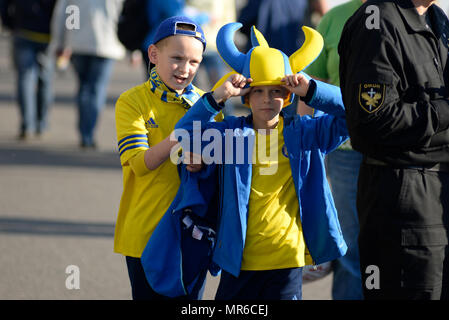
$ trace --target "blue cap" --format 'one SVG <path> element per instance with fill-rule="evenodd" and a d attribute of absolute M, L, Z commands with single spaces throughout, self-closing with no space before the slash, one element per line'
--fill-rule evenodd
<path fill-rule="evenodd" d="M 199 25 L 189 18 L 184 16 L 174 16 L 169 18 L 168 18 L 161 22 L 157 29 L 152 42 L 154 44 L 165 38 L 175 35 L 183 35 L 190 36 L 194 37 L 203 43 L 204 50 L 206 46 L 206 40 L 203 31 Z M 177 24 L 185 24 L 192 25 L 194 30 L 193 31 L 177 29 Z"/>

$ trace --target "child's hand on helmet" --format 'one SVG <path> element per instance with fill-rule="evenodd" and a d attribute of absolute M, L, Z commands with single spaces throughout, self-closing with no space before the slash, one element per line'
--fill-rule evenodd
<path fill-rule="evenodd" d="M 309 86 L 309 80 L 303 75 L 299 73 L 291 75 L 285 76 L 282 80 L 285 84 L 282 86 L 286 88 L 291 92 L 301 97 L 302 97 L 306 96 Z"/>
<path fill-rule="evenodd" d="M 226 81 L 215 90 L 212 94 L 214 98 L 218 103 L 223 102 L 232 97 L 239 96 L 243 96 L 248 93 L 250 89 L 249 87 L 245 88 L 246 85 L 252 82 L 252 78 L 247 78 L 240 74 L 231 74 Z"/>

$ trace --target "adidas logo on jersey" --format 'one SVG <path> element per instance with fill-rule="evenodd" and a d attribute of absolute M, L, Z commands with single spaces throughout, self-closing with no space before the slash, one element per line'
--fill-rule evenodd
<path fill-rule="evenodd" d="M 154 119 L 150 117 L 151 118 L 147 121 L 147 125 L 148 124 L 150 128 L 158 128 L 158 124 L 155 123 Z"/>

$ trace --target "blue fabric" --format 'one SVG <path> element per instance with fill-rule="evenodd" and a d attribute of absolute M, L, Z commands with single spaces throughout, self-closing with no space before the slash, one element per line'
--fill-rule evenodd
<path fill-rule="evenodd" d="M 153 37 L 152 43 L 156 43 L 161 40 L 167 37 L 178 34 L 193 36 L 203 43 L 204 47 L 206 46 L 206 40 L 202 28 L 196 22 L 189 18 L 184 16 L 179 15 L 177 16 L 173 16 L 166 19 L 160 23 Z M 195 31 L 181 30 L 177 30 L 177 23 L 181 23 L 193 25 L 195 27 Z"/>
<path fill-rule="evenodd" d="M 126 259 L 127 268 L 132 290 L 132 296 L 133 300 L 178 300 L 182 301 L 189 300 L 200 300 L 203 294 L 205 286 L 205 277 L 203 277 L 204 281 L 198 281 L 195 287 L 189 295 L 172 298 L 165 296 L 159 294 L 152 289 L 147 280 L 141 262 L 140 258 L 131 257 L 127 256 Z"/>
<path fill-rule="evenodd" d="M 245 7 L 241 10 L 238 19 L 244 26 L 242 32 L 250 36 L 249 28 L 254 25 L 264 36 L 266 40 L 272 47 L 280 50 L 288 56 L 292 54 L 301 46 L 304 41 L 304 35 L 300 28 L 304 23 L 305 14 L 309 5 L 307 0 L 249 0 Z"/>
<path fill-rule="evenodd" d="M 337 149 L 327 156 L 327 169 L 332 188 L 332 192 L 340 221 L 344 238 L 348 246 L 348 250 L 346 255 L 332 262 L 333 276 L 332 297 L 336 300 L 359 300 L 363 299 L 362 281 L 360 270 L 358 243 L 359 226 L 356 202 L 358 176 L 360 165 L 362 161 L 362 156 L 359 152 L 352 150 L 345 150 Z"/>
<path fill-rule="evenodd" d="M 250 271 L 242 270 L 239 276 L 235 277 L 225 271 L 222 272 L 219 285 L 216 293 L 215 300 L 302 300 L 302 268 L 284 268 L 286 269 L 264 270 Z"/>
<path fill-rule="evenodd" d="M 345 254 L 347 246 L 343 238 L 330 188 L 327 181 L 323 157 L 348 139 L 344 108 L 341 98 L 340 89 L 317 81 L 316 93 L 311 101 L 311 107 L 330 113 L 314 118 L 303 116 L 285 117 L 283 134 L 286 148 L 290 162 L 295 188 L 298 199 L 305 241 L 315 264 L 333 260 Z M 223 134 L 229 136 L 229 131 L 234 131 L 230 138 L 244 140 L 249 147 L 244 149 L 243 164 L 230 163 L 221 166 L 220 184 L 222 188 L 221 192 L 226 195 L 226 201 L 222 201 L 220 220 L 213 260 L 223 269 L 235 276 L 239 275 L 246 234 L 249 196 L 251 187 L 252 167 L 248 160 L 253 154 L 248 154 L 247 150 L 252 150 L 251 145 L 254 141 L 254 134 L 251 117 L 225 117 L 224 121 L 214 123 L 210 122 L 216 114 L 205 108 L 205 96 L 196 103 L 176 125 L 174 129 L 186 129 L 193 137 L 192 128 L 193 121 L 201 121 L 201 128 L 205 130 L 211 127 L 217 129 Z M 242 156 L 234 153 L 233 158 Z M 225 149 L 228 143 L 223 143 Z M 224 156 L 229 152 L 223 152 Z"/>
<path fill-rule="evenodd" d="M 213 275 L 217 275 L 220 269 L 211 262 L 213 247 L 215 243 L 215 233 L 208 234 L 207 229 L 215 230 L 218 211 L 216 192 L 216 179 L 215 166 L 209 166 L 197 173 L 188 172 L 183 164 L 179 168 L 181 184 L 171 205 L 153 232 L 141 256 L 142 265 L 149 283 L 153 290 L 162 295 L 170 297 L 177 297 L 191 294 L 197 285 L 205 280 L 207 269 Z M 192 237 L 192 231 L 196 226 L 203 234 L 203 238 L 199 240 Z M 182 222 L 187 214 L 193 223 L 188 227 Z"/>
<path fill-rule="evenodd" d="M 142 0 L 146 2 L 146 7 L 149 24 L 152 28 L 149 31 L 142 45 L 142 51 L 146 53 L 149 45 L 153 43 L 153 39 L 157 28 L 161 22 L 167 18 L 174 16 L 180 15 L 183 13 L 183 9 L 185 5 L 185 1 L 183 0 L 166 1 L 152 0 Z"/>
<path fill-rule="evenodd" d="M 79 81 L 79 88 L 77 94 L 78 116 L 78 127 L 81 137 L 82 143 L 87 146 L 94 144 L 94 132 L 98 118 L 106 102 L 107 87 L 114 63 L 112 59 L 88 55 L 77 54 L 73 54 L 71 59 Z"/>
<path fill-rule="evenodd" d="M 53 60 L 50 60 L 45 54 L 48 44 L 34 42 L 21 37 L 15 36 L 13 42 L 14 55 L 13 56 L 15 67 L 17 71 L 17 94 L 21 117 L 21 131 L 24 132 L 34 130 L 41 132 L 45 130 L 47 126 L 48 114 L 49 107 L 52 101 L 52 84 Z"/>

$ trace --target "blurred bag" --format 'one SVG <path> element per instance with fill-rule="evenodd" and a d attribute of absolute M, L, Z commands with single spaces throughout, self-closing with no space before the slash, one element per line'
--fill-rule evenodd
<path fill-rule="evenodd" d="M 125 0 L 118 22 L 117 31 L 117 35 L 120 42 L 130 51 L 138 50 L 141 49 L 143 43 L 151 28 L 148 15 L 147 6 L 147 0 Z"/>

